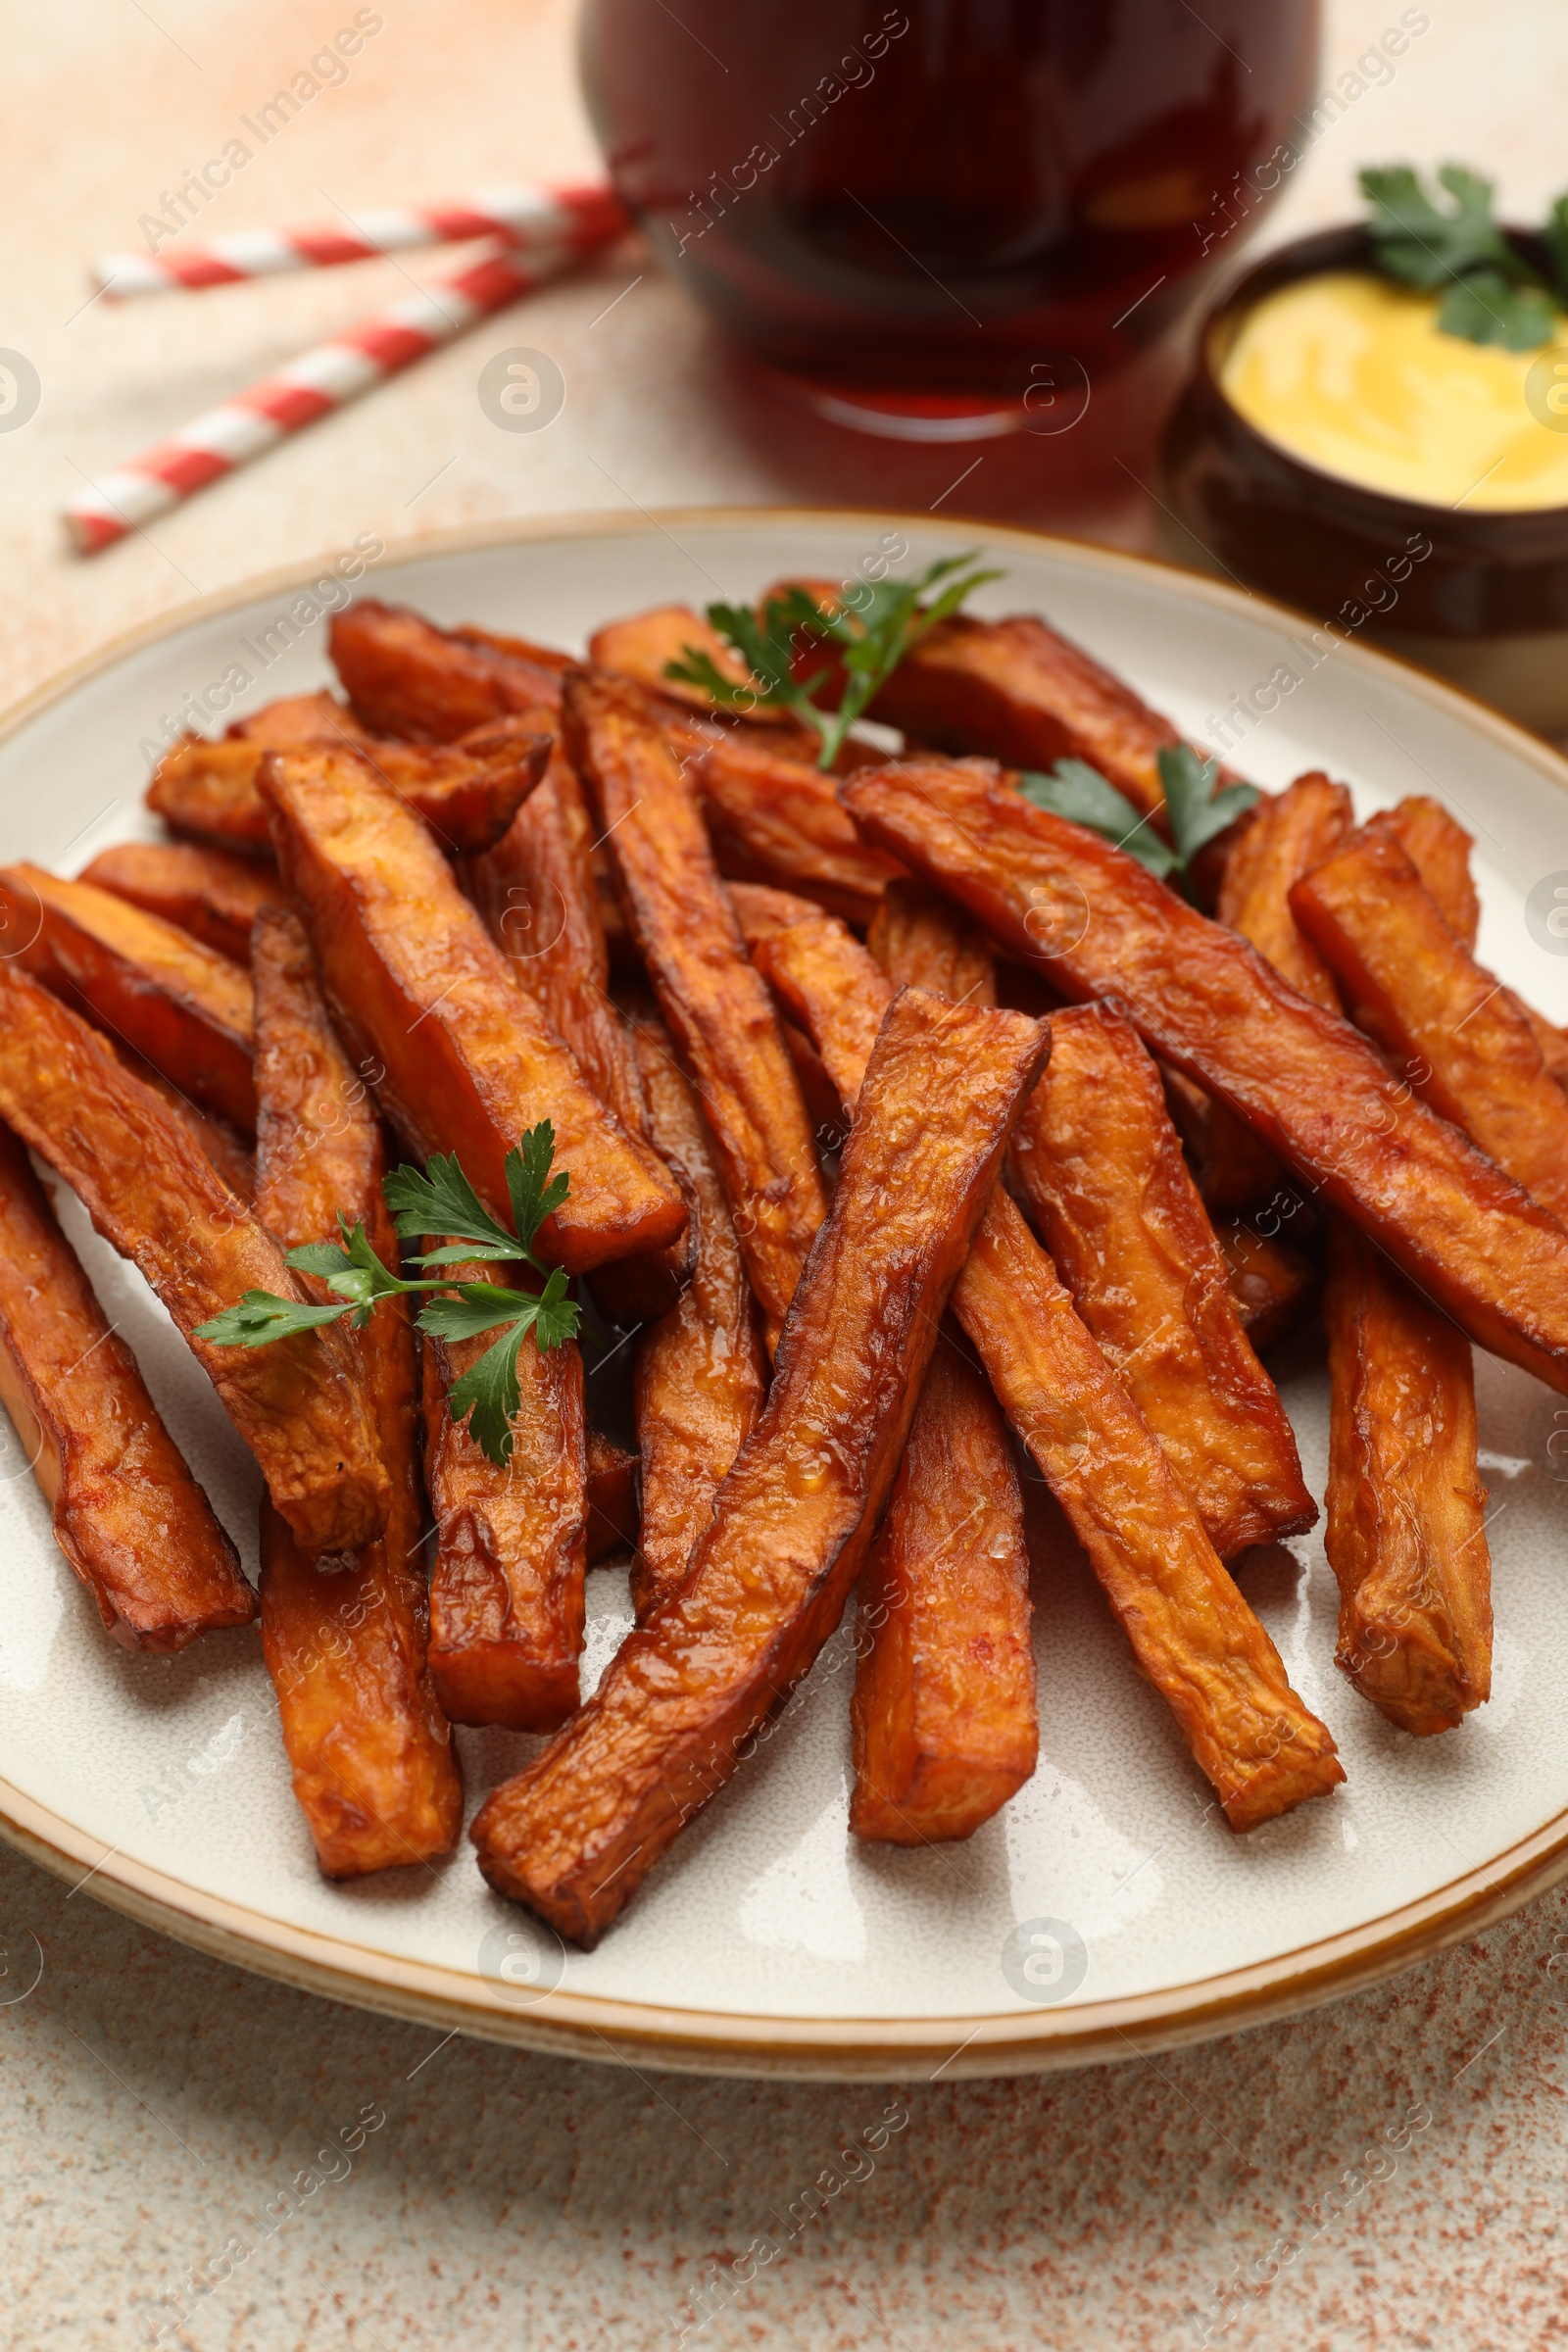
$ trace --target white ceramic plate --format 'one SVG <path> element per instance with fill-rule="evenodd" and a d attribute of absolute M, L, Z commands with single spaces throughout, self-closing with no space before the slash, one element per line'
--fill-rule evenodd
<path fill-rule="evenodd" d="M 1519 1372 L 1481 1358 L 1478 1388 L 1495 1580 L 1495 1696 L 1455 1734 L 1420 1742 L 1393 1731 L 1333 1670 L 1336 1591 L 1316 1537 L 1260 1555 L 1241 1573 L 1303 1697 L 1333 1726 L 1349 1779 L 1344 1790 L 1239 1839 L 1225 1831 L 1160 1699 L 1141 1680 L 1084 1563 L 1070 1556 L 1040 1562 L 1036 1592 L 1042 1761 L 1026 1789 L 967 1844 L 916 1852 L 862 1847 L 848 1838 L 847 1637 L 837 1636 L 757 1757 L 681 1839 L 597 1952 L 572 1953 L 484 1887 L 466 1843 L 447 1865 L 337 1888 L 321 1882 L 293 1801 L 255 1629 L 209 1638 L 173 1660 L 130 1656 L 111 1644 L 51 1541 L 47 1512 L 8 1424 L 0 1425 L 0 1833 L 92 1892 L 220 1955 L 337 1996 L 506 2040 L 696 2069 L 860 2077 L 1043 2069 L 1202 2035 L 1332 1996 L 1476 1929 L 1568 1870 L 1568 1609 L 1564 1603 L 1568 1406 Z M 1299 680 L 1236 746 L 1235 763 L 1270 787 L 1314 764 L 1349 781 L 1361 810 L 1435 791 L 1476 834 L 1485 959 L 1551 1016 L 1568 1019 L 1568 959 L 1533 943 L 1523 906 L 1533 886 L 1568 863 L 1568 768 L 1538 743 L 1419 673 L 1349 644 L 1314 659 L 1304 625 L 1278 608 L 1178 571 L 1042 537 L 870 515 L 703 512 L 429 541 L 372 564 L 362 592 L 573 647 L 603 618 L 667 601 L 748 596 L 781 573 L 846 574 L 897 534 L 911 564 L 982 540 L 1007 571 L 975 609 L 1045 612 L 1198 736 L 1283 667 Z M 202 606 L 116 648 L 20 711 L 0 740 L 0 850 L 73 872 L 108 842 L 144 835 L 142 742 L 238 663 L 251 677 L 234 710 L 327 681 L 325 635 L 290 575 Z M 65 1196 L 67 1224 L 182 1446 L 252 1563 L 258 1476 L 162 1309 Z M 1311 1487 L 1322 1494 L 1327 1420 L 1323 1374 L 1307 1346 L 1282 1380 Z M 592 1573 L 585 1689 L 630 1623 L 623 1573 Z M 539 1746 L 521 1735 L 459 1733 L 471 1801 Z M 1084 1961 L 1052 1980 L 1057 1950 Z"/>

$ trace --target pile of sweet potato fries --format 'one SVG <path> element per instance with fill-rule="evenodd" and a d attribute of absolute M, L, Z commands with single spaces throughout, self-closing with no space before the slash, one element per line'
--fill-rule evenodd
<path fill-rule="evenodd" d="M 0 1396 L 33 1457 L 61 1547 L 118 1641 L 155 1652 L 258 1617 L 295 1788 L 323 1873 L 343 1879 L 446 1853 L 464 1819 L 453 1723 L 549 1735 L 531 1763 L 486 1796 L 469 1832 L 489 1883 L 591 1946 L 689 1819 L 738 1771 L 857 1593 L 853 1832 L 905 1846 L 970 1836 L 1034 1771 L 1038 1731 L 1019 1446 L 1028 1450 L 1233 1830 L 1263 1823 L 1344 1779 L 1331 1732 L 1298 1697 L 1245 1593 L 1247 1552 L 1317 1522 L 1283 1405 L 1260 1359 L 1320 1298 L 1333 1395 L 1326 1544 L 1342 1597 L 1337 1664 L 1388 1720 L 1415 1735 L 1451 1729 L 1489 1694 L 1491 1605 L 1470 1342 L 1568 1392 L 1568 1039 L 1477 964 L 1468 837 L 1435 802 L 1412 800 L 1357 828 L 1347 789 L 1315 771 L 1256 805 L 1169 878 L 1025 789 L 1035 772 L 1083 761 L 1177 846 L 1160 786 L 1176 728 L 1038 618 L 941 617 L 908 642 L 825 771 L 821 739 L 703 616 L 676 607 L 608 624 L 577 657 L 363 601 L 332 624 L 340 690 L 276 703 L 165 757 L 146 796 L 170 837 L 106 850 L 74 881 L 22 862 L 0 870 Z M 144 1275 L 202 1363 L 265 1480 L 258 1592 L 63 1236 L 29 1151 Z M 574 1296 L 636 1348 L 635 1456 L 588 1424 Z M 578 1686 L 588 1566 L 629 1554 L 637 1622 L 588 1700 Z M 828 703 L 840 634 L 797 652 Z M 844 621 L 854 600 L 806 582 L 809 609 Z"/>

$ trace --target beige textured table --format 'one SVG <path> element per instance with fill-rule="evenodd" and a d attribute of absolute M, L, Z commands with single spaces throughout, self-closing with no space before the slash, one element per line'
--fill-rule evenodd
<path fill-rule="evenodd" d="M 1250 2278 L 1225 2343 L 1313 2352 L 1400 2344 L 1517 2352 L 1568 2340 L 1564 2177 L 1568 2162 L 1568 1992 L 1548 1964 L 1568 1936 L 1568 1902 L 1558 1896 L 1393 1984 L 1298 2022 L 1185 2053 L 1052 2081 L 901 2086 L 908 2120 L 878 2160 L 734 2293 L 693 2305 L 707 2271 L 783 2228 L 839 2140 L 876 2119 L 886 2091 L 701 2082 L 535 2060 L 336 2008 L 189 1955 L 0 1851 L 0 1923 L 16 1952 L 36 1936 L 44 1971 L 31 1994 L 0 2011 L 0 2307 L 18 2352 L 145 2343 L 163 2319 L 158 2302 L 371 2102 L 386 2115 L 351 2169 L 273 2233 L 168 2342 L 250 2352 L 467 2345 L 480 2352 L 678 2344 L 829 2347 L 1166 2347 L 1198 2342 L 1221 2281 Z M 406 285 L 393 264 L 119 312 L 84 301 L 83 259 L 137 240 L 137 220 L 354 15 L 346 0 L 73 0 L 50 12 L 6 0 L 6 292 L 0 342 L 29 356 L 44 384 L 38 416 L 0 443 L 4 693 L 8 701 L 135 621 L 260 571 L 341 548 L 365 529 L 388 538 L 507 514 L 690 503 L 885 497 L 929 506 L 969 460 L 947 453 L 895 467 L 776 443 L 735 421 L 722 355 L 674 290 L 641 268 L 618 261 L 475 335 L 92 564 L 65 557 L 55 514 L 78 482 Z M 378 0 L 383 29 L 212 208 L 215 230 L 585 166 L 592 155 L 571 81 L 568 9 L 535 0 Z M 1396 157 L 1501 164 L 1509 206 L 1528 212 L 1567 179 L 1568 13 L 1559 0 L 1430 0 L 1431 23 L 1387 86 L 1368 86 L 1310 154 L 1269 234 L 1344 213 L 1358 162 Z M 517 339 L 555 355 L 568 386 L 559 422 L 533 437 L 497 433 L 473 396 L 483 359 Z M 1152 526 L 1137 490 L 1077 506 L 1047 482 L 1030 512 L 1140 545 Z M 1398 12 L 1394 0 L 1331 0 L 1325 79 L 1341 74 Z M 949 499 L 947 512 L 1005 504 L 998 464 Z M 1415 2108 L 1404 2152 L 1366 2165 L 1362 2151 Z"/>

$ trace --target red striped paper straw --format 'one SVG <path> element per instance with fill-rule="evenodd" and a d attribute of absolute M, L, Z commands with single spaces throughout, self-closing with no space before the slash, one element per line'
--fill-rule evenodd
<path fill-rule="evenodd" d="M 103 477 L 65 511 L 66 524 L 79 553 L 95 553 L 459 335 L 477 319 L 505 307 L 570 266 L 579 255 L 561 249 L 533 254 L 526 263 L 495 255 L 311 350 Z"/>
<path fill-rule="evenodd" d="M 114 300 L 176 289 L 196 290 L 270 275 L 343 265 L 392 253 L 494 235 L 527 250 L 589 250 L 627 227 L 627 217 L 611 187 L 598 184 L 553 188 L 535 185 L 486 191 L 427 207 L 381 209 L 344 217 L 344 223 L 245 231 L 162 255 L 137 252 L 104 255 L 93 267 L 94 283 Z"/>

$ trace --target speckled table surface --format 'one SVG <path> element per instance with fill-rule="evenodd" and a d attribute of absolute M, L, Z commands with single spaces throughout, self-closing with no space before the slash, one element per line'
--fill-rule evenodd
<path fill-rule="evenodd" d="M 862 2347 L 1174 2346 L 1205 2340 L 1304 2352 L 1401 2344 L 1513 2352 L 1568 2340 L 1564 2169 L 1568 2159 L 1568 1995 L 1551 1955 L 1568 1949 L 1568 1897 L 1557 1895 L 1396 1982 L 1300 2020 L 1201 2048 L 1043 2082 L 828 2087 L 697 2081 L 535 2059 L 334 2007 L 189 1954 L 0 1850 L 0 1914 L 15 1988 L 43 1961 L 34 1988 L 0 2013 L 0 2307 L 10 2347 L 122 2346 L 151 2340 L 194 2263 L 230 2273 L 163 2341 L 240 2352 L 472 2345 L 476 2352 L 689 2343 Z M 27 429 L 0 440 L 4 700 L 151 614 L 373 531 L 387 539 L 503 515 L 727 501 L 934 503 L 959 468 L 946 452 L 869 476 L 864 460 L 770 439 L 725 399 L 725 361 L 678 292 L 620 258 L 530 307 L 526 340 L 558 358 L 568 400 L 548 434 L 497 434 L 473 400 L 474 373 L 512 335 L 500 321 L 90 565 L 64 555 L 55 514 L 79 482 L 407 284 L 396 264 L 120 312 L 84 302 L 83 258 L 136 241 L 138 217 L 354 13 L 301 0 L 249 10 L 234 0 L 82 0 L 46 14 L 6 0 L 8 249 L 0 341 L 32 359 L 44 398 Z M 231 228 L 589 164 L 564 0 L 381 0 L 382 30 L 224 196 Z M 1298 172 L 1269 235 L 1344 214 L 1358 162 L 1398 156 L 1500 166 L 1510 209 L 1536 208 L 1563 179 L 1558 127 L 1568 108 L 1568 19 L 1559 0 L 1439 0 L 1391 82 L 1367 78 Z M 1011 514 L 1149 545 L 1152 512 L 1137 490 L 1075 505 L 1059 481 Z M 1398 13 L 1390 0 L 1329 0 L 1324 81 L 1338 77 Z M 269 2234 L 255 2221 L 330 2134 L 358 2137 L 365 2143 Z M 891 2110 L 884 2148 L 808 2218 L 808 2191 L 842 2143 Z M 1011 494 L 974 482 L 947 510 L 997 511 Z"/>

